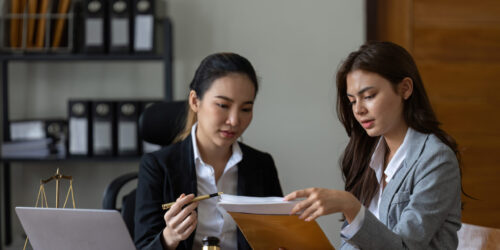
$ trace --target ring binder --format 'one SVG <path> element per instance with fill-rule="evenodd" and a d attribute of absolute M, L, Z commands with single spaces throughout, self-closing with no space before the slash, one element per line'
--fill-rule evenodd
<path fill-rule="evenodd" d="M 145 53 L 150 53 L 154 51 L 153 43 L 154 35 L 154 2 L 151 0 L 133 0 L 134 2 L 133 15 L 135 16 L 133 17 L 134 29 L 133 27 L 134 35 L 133 41 L 134 47 L 134 52 Z"/>
<path fill-rule="evenodd" d="M 130 32 L 131 26 L 130 24 L 131 16 L 130 0 L 111 0 L 111 5 L 109 9 L 109 15 L 110 23 L 109 31 L 110 52 L 115 53 L 126 53 L 130 52 L 131 46 L 131 36 Z"/>
<path fill-rule="evenodd" d="M 138 102 L 130 101 L 119 101 L 117 107 L 117 147 L 118 155 L 137 155 L 139 150 L 138 145 L 138 116 L 139 112 L 138 107 Z"/>
<path fill-rule="evenodd" d="M 114 131 L 114 120 L 115 114 L 114 107 L 114 103 L 110 101 L 93 101 L 92 104 L 92 124 L 93 138 L 92 142 L 93 144 L 93 155 L 97 156 L 102 155 L 106 155 L 108 156 L 113 155 L 114 151 L 115 140 Z"/>
<path fill-rule="evenodd" d="M 91 118 L 90 113 L 90 102 L 82 100 L 69 100 L 69 130 L 68 151 L 70 155 L 79 155 L 83 156 L 90 155 L 92 151 L 91 136 L 92 129 L 90 121 Z"/>
<path fill-rule="evenodd" d="M 102 0 L 84 0 L 84 33 L 83 50 L 88 53 L 105 53 L 105 45 L 106 23 L 106 1 Z"/>

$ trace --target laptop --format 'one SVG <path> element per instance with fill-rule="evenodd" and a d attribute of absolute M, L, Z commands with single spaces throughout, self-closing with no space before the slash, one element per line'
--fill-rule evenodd
<path fill-rule="evenodd" d="M 40 208 L 39 208 L 29 207 L 16 207 L 15 210 L 34 250 L 65 250 L 69 249 L 76 250 L 136 250 L 127 228 L 119 212 L 115 210 L 83 209 Z"/>

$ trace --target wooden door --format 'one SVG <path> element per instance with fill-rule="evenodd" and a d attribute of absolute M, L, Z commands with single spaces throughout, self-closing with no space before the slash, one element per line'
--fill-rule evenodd
<path fill-rule="evenodd" d="M 407 48 L 414 57 L 418 66 L 431 102 L 443 128 L 457 140 L 462 156 L 462 182 L 465 192 L 478 200 L 473 200 L 462 195 L 464 207 L 462 220 L 467 223 L 500 228 L 500 1 L 494 0 L 471 1 L 467 0 L 377 0 L 375 4 L 368 4 L 368 26 L 372 35 L 367 39 L 386 40 L 393 41 Z"/>

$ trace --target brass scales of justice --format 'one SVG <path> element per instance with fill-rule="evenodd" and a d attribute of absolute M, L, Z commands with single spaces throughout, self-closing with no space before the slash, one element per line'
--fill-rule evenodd
<path fill-rule="evenodd" d="M 70 194 L 71 194 L 73 208 L 76 208 L 73 189 L 72 182 L 73 184 L 73 180 L 72 176 L 66 176 L 61 174 L 59 168 L 57 168 L 55 175 L 52 176 L 44 180 L 44 179 L 40 180 L 40 186 L 37 197 L 35 207 L 38 207 L 40 201 L 40 208 L 48 208 L 48 202 L 47 197 L 45 191 L 45 184 L 55 180 L 56 186 L 56 201 L 55 208 L 59 208 L 59 197 L 60 181 L 63 179 L 69 180 L 69 186 L 67 194 L 62 208 L 65 208 Z M 23 250 L 25 250 L 28 242 L 28 238 L 27 236 L 25 242 Z"/>

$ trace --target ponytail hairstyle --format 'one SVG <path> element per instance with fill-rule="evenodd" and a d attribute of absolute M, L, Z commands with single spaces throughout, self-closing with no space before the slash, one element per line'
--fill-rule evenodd
<path fill-rule="evenodd" d="M 200 101 L 206 92 L 212 85 L 215 80 L 233 73 L 242 74 L 247 76 L 253 84 L 255 89 L 255 95 L 257 95 L 258 87 L 258 80 L 254 69 L 251 63 L 245 58 L 235 53 L 216 53 L 208 56 L 202 60 L 196 71 L 193 79 L 190 84 L 190 90 L 195 91 L 197 97 Z M 185 139 L 191 133 L 191 128 L 197 121 L 196 112 L 195 114 L 187 104 L 188 113 L 187 114 L 184 129 L 173 142 L 177 142 Z"/>

